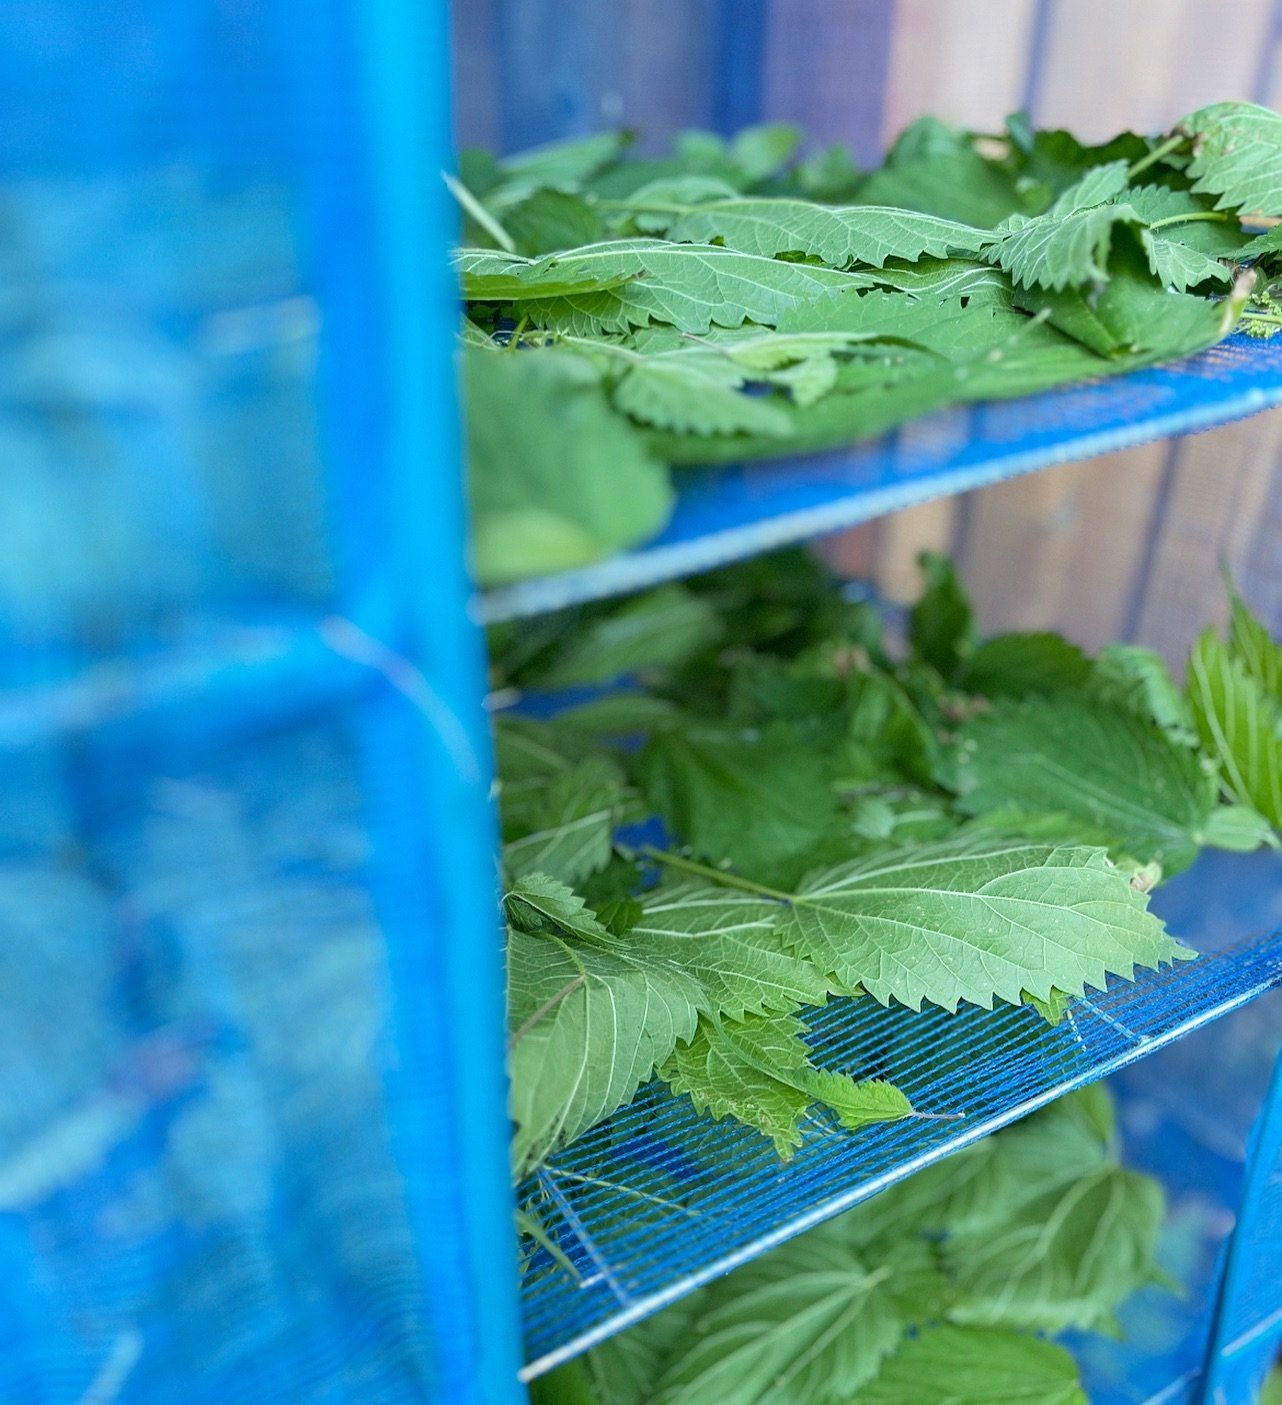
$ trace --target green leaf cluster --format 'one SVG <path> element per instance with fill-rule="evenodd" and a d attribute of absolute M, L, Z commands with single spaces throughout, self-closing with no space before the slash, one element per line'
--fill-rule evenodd
<path fill-rule="evenodd" d="M 1229 644 L 1207 633 L 1193 651 L 1185 696 L 1150 651 L 1117 645 L 1092 658 L 1059 636 L 1033 632 L 980 640 L 965 592 L 946 559 L 925 559 L 926 590 L 910 612 L 907 651 L 898 657 L 883 637 L 881 618 L 801 553 L 788 553 L 493 634 L 497 696 L 618 685 L 539 720 L 505 711 L 497 720 L 511 1015 L 511 1060 L 517 1172 L 531 1170 L 658 1077 L 713 1118 L 741 1121 L 791 1156 L 812 1125 L 849 1128 L 915 1115 L 883 1069 L 827 1068 L 807 1043 L 805 1013 L 839 995 L 918 1009 L 1032 1003 L 1053 1023 L 1088 989 L 1191 956 L 1147 909 L 1153 883 L 1190 863 L 1202 846 L 1254 849 L 1282 826 L 1282 651 L 1235 595 Z"/>
<path fill-rule="evenodd" d="M 957 1405 L 1086 1405 L 1076 1366 L 1068 1351 L 1041 1336 L 1069 1330 L 1113 1330 L 1116 1310 L 1132 1293 L 1158 1279 L 1154 1256 L 1165 1204 L 1157 1183 L 1118 1164 L 1108 1095 L 1099 1087 L 1077 1095 L 926 1170 L 645 1321 L 535 1386 L 536 1405 L 568 1405 L 579 1400 L 616 1405 L 914 1405 L 942 1400 Z"/>
<path fill-rule="evenodd" d="M 996 141 L 923 118 L 899 137 L 880 170 L 862 175 L 841 149 L 805 156 L 797 129 L 776 124 L 747 130 L 733 140 L 686 132 L 665 160 L 632 159 L 628 134 L 606 133 L 502 159 L 466 152 L 451 186 L 463 207 L 466 243 L 454 254 L 466 314 L 461 355 L 466 393 L 476 577 L 488 585 L 582 565 L 651 537 L 671 510 L 670 466 L 735 461 L 847 444 L 946 405 L 1012 397 L 1188 355 L 1212 345 L 1241 323 L 1263 335 L 1282 325 L 1282 247 L 1275 233 L 1253 240 L 1242 218 L 1275 217 L 1282 202 L 1282 117 L 1248 103 L 1219 103 L 1188 116 L 1167 137 L 1150 142 L 1126 133 L 1104 146 L 1086 147 L 1064 132 L 1034 132 L 1018 117 Z M 1265 274 L 1251 301 L 1251 261 Z"/>

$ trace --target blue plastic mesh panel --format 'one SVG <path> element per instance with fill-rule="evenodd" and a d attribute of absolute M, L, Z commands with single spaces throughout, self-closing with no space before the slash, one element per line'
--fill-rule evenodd
<path fill-rule="evenodd" d="M 483 596 L 482 609 L 488 620 L 518 617 L 639 588 L 855 524 L 913 504 L 1068 461 L 1087 458 L 1167 436 L 1207 429 L 1282 402 L 1282 338 L 1266 343 L 1238 336 L 1202 355 L 1179 364 L 1012 401 L 952 409 L 917 421 L 878 441 L 838 452 L 723 469 L 682 471 L 677 509 L 667 528 L 651 544 L 591 566 L 494 590 Z"/>
<path fill-rule="evenodd" d="M 836 1001 L 811 1019 L 812 1043 L 821 1064 L 857 1075 L 887 1077 L 903 1086 L 925 1117 L 851 1134 L 820 1117 L 791 1161 L 783 1164 L 764 1140 L 735 1124 L 711 1122 L 655 1085 L 644 1090 L 633 1105 L 556 1157 L 521 1189 L 524 1199 L 553 1229 L 578 1278 L 539 1254 L 526 1274 L 525 1307 L 528 1372 L 535 1375 L 707 1280 L 1070 1088 L 1107 1075 L 1282 983 L 1282 931 L 1268 940 L 1206 955 L 1180 970 L 1151 973 L 1075 1004 L 1069 1021 L 1052 1030 L 1029 1008 L 918 1013 L 864 1001 Z M 1282 884 L 1275 864 L 1271 882 Z"/>
<path fill-rule="evenodd" d="M 502 1075 L 502 1008 L 480 640 L 467 618 L 451 346 L 458 306 L 444 251 L 456 212 L 438 177 L 447 160 L 444 7 L 405 0 L 10 1 L 0 12 L 0 1230 L 0 1400 L 7 1405 L 383 1405 L 519 1399 L 515 1266 Z"/>
<path fill-rule="evenodd" d="M 1262 1384 L 1282 1342 L 1282 1060 L 1278 1062 L 1272 1089 L 1253 1138 L 1244 1197 L 1230 1251 L 1208 1368 L 1212 1402 L 1245 1399 Z"/>

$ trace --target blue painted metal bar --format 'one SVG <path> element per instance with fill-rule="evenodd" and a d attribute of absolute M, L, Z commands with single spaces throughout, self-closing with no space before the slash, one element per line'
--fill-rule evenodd
<path fill-rule="evenodd" d="M 467 619 L 466 537 L 452 353 L 457 294 L 445 259 L 455 222 L 439 173 L 450 161 L 448 5 L 442 0 L 359 0 L 361 90 L 387 353 L 386 566 L 395 655 L 434 692 L 437 712 L 424 711 L 420 695 L 399 685 L 367 732 L 368 755 L 387 800 L 403 810 L 403 824 L 384 837 L 382 919 L 387 940 L 399 1069 L 400 1114 L 393 1129 L 424 1265 L 429 1314 L 440 1326 L 452 1322 L 472 1339 L 436 1341 L 436 1399 L 503 1405 L 518 1401 L 519 1324 L 503 1056 L 505 1016 L 493 862 L 497 836 L 491 811 L 482 640 Z M 448 1086 L 449 1126 L 413 1113 L 417 1082 Z M 443 1138 L 454 1219 L 443 1221 L 430 1167 L 440 1164 Z M 415 1008 L 407 996 L 440 980 L 436 1011 Z"/>
<path fill-rule="evenodd" d="M 684 470 L 679 475 L 679 501 L 670 524 L 651 543 L 593 565 L 495 589 L 482 596 L 477 612 L 486 622 L 515 618 L 642 588 L 853 525 L 919 503 L 1041 469 L 1219 425 L 1282 403 L 1282 338 L 1270 343 L 1235 337 L 1208 352 L 1181 363 L 1008 402 L 985 404 L 930 415 L 881 440 L 838 452 L 711 470 Z"/>

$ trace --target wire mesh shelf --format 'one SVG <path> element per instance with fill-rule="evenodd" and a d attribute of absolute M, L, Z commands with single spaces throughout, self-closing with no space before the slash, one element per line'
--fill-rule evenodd
<path fill-rule="evenodd" d="M 479 597 L 475 611 L 486 622 L 529 616 L 580 602 L 643 588 L 846 527 L 932 499 L 1045 468 L 1227 423 L 1282 403 L 1282 338 L 1262 342 L 1239 335 L 1188 361 L 1015 400 L 957 408 L 924 417 L 875 442 L 835 452 L 720 469 L 681 472 L 677 508 L 667 528 L 649 544 L 595 564 L 490 590 Z"/>
<path fill-rule="evenodd" d="M 576 1271 L 573 1275 L 540 1250 L 525 1276 L 526 1379 L 533 1378 L 739 1264 L 1071 1090 L 1116 1072 L 1282 984 L 1282 928 L 1270 935 L 1213 953 L 1178 969 L 1150 972 L 1073 1003 L 1069 1017 L 1053 1029 L 1031 1008 L 964 1009 L 955 1016 L 841 999 L 814 1013 L 809 1031 L 818 1064 L 860 1076 L 888 1077 L 904 1088 L 921 1116 L 851 1134 L 825 1118 L 815 1118 L 793 1160 L 782 1163 L 768 1143 L 746 1128 L 702 1117 L 657 1085 L 645 1088 L 632 1105 L 555 1157 L 522 1186 L 521 1201 L 541 1218 Z M 1282 890 L 1282 871 L 1273 863 L 1268 881 Z"/>

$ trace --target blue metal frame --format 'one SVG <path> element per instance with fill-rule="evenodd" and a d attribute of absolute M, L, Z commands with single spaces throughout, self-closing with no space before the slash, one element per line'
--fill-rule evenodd
<path fill-rule="evenodd" d="M 409 0 L 354 0 L 360 122 L 378 264 L 386 424 L 385 477 L 367 520 L 379 525 L 357 573 L 373 591 L 355 603 L 358 629 L 388 647 L 390 661 L 411 671 L 369 719 L 364 742 L 377 787 L 406 818 L 397 835 L 401 852 L 381 854 L 381 919 L 387 936 L 402 1114 L 393 1129 L 416 1227 L 437 1350 L 435 1393 L 442 1400 L 507 1405 L 522 1400 L 517 1275 L 503 1057 L 505 1016 L 494 863 L 496 832 L 489 802 L 490 768 L 482 642 L 468 615 L 469 584 L 463 556 L 466 533 L 453 365 L 456 295 L 445 255 L 457 217 L 438 174 L 450 164 L 447 4 Z M 415 1114 L 416 1083 L 448 1083 L 449 1125 L 436 1125 Z M 439 980 L 438 1028 L 426 1028 L 432 1017 L 396 996 Z M 431 1184 L 432 1153 L 448 1142 L 447 1187 Z M 360 459 L 345 457 L 349 490 L 362 490 Z M 435 913 L 434 929 L 423 930 L 423 913 Z"/>

